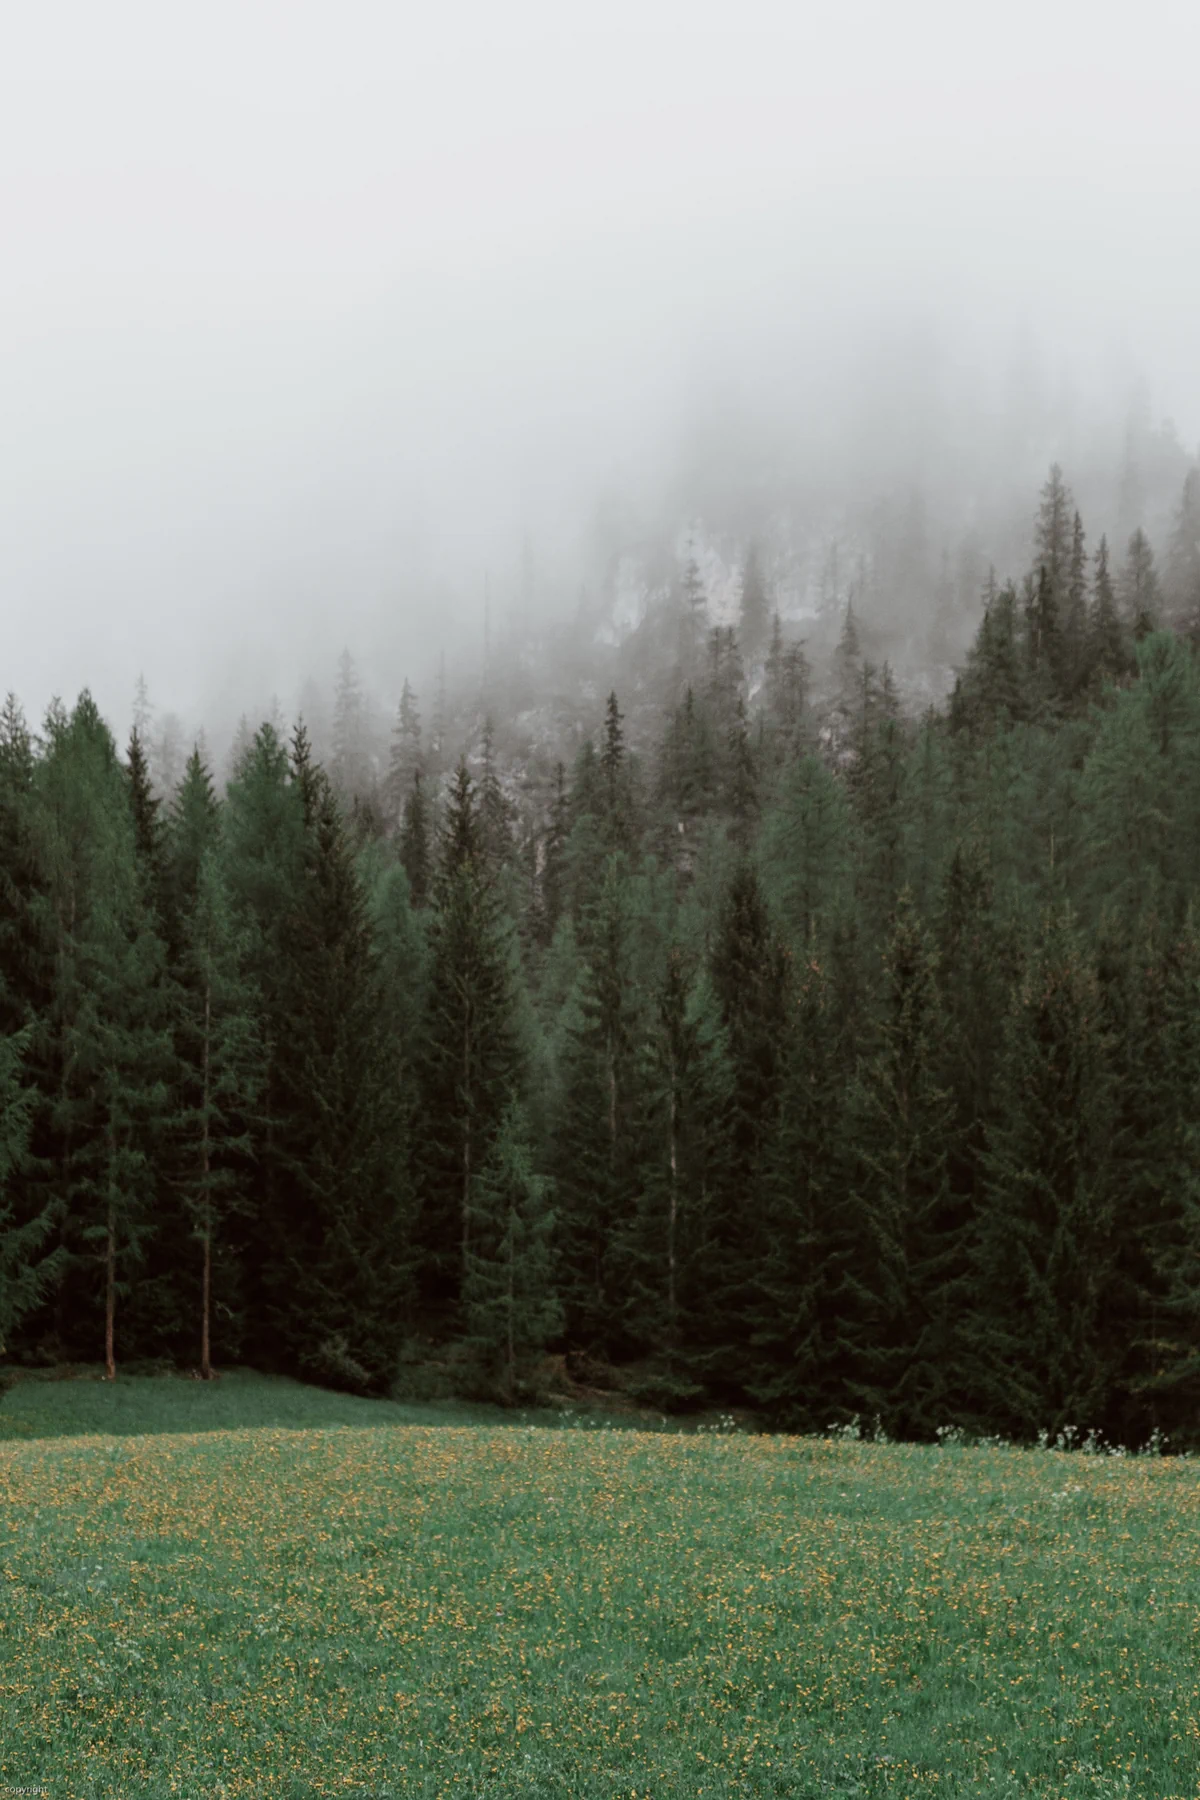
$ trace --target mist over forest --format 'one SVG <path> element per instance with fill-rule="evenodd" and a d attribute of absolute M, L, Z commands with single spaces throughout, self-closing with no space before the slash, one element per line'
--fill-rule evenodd
<path fill-rule="evenodd" d="M 670 1410 L 736 1405 L 793 1430 L 873 1415 L 907 1438 L 966 1428 L 1024 1439 L 1082 1423 L 1129 1445 L 1157 1433 L 1192 1441 L 1200 1355 L 1200 940 L 1200 417 L 1195 108 L 1179 19 L 1125 33 L 1020 6 L 984 24 L 932 5 L 919 33 L 890 8 L 750 10 L 736 33 L 715 9 L 612 12 L 577 30 L 539 6 L 402 27 L 368 6 L 372 59 L 301 5 L 282 43 L 265 13 L 217 8 L 202 32 L 131 5 L 124 35 L 69 7 L 70 33 L 27 19 L 0 112 L 5 244 L 0 587 L 5 623 L 0 759 L 0 1343 L 19 1365 L 247 1362 L 374 1395 L 421 1381 L 511 1404 L 570 1374 Z"/>

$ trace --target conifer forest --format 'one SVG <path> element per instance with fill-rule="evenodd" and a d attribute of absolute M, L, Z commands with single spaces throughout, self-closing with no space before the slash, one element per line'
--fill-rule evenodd
<path fill-rule="evenodd" d="M 953 1426 L 1021 1441 L 1075 1426 L 1119 1443 L 1194 1439 L 1200 1397 L 1200 472 L 1188 472 L 1169 540 L 1093 541 L 1057 466 L 1031 504 L 1028 564 L 987 574 L 947 698 L 915 706 L 873 648 L 870 608 L 850 594 L 831 653 L 819 657 L 775 607 L 769 559 L 743 546 L 738 624 L 711 626 L 701 570 L 685 559 L 612 672 L 550 751 L 522 741 L 515 667 L 401 696 L 379 754 L 357 733 L 358 675 L 344 657 L 327 744 L 305 719 L 249 721 L 220 767 L 202 743 L 153 768 L 146 692 L 119 738 L 87 692 L 31 721 L 10 695 L 0 724 L 0 1331 L 10 1361 L 260 1367 L 371 1395 L 389 1392 L 406 1355 L 449 1354 L 466 1391 L 511 1401 L 535 1395 L 547 1361 L 624 1370 L 632 1393 L 663 1412 L 738 1405 L 774 1427 L 811 1432 L 860 1418 L 916 1441 Z"/>

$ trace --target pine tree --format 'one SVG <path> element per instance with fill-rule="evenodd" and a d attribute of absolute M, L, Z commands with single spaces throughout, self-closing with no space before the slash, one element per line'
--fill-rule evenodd
<path fill-rule="evenodd" d="M 541 876 L 541 903 L 542 942 L 547 945 L 553 937 L 563 913 L 566 898 L 565 857 L 570 825 L 570 809 L 564 765 L 560 759 L 555 765 L 555 782 L 549 821 L 544 837 Z"/>
<path fill-rule="evenodd" d="M 847 722 L 853 715 L 862 677 L 862 659 L 857 622 L 852 599 L 848 599 L 840 636 L 834 659 L 833 673 L 835 710 Z"/>
<path fill-rule="evenodd" d="M 951 703 L 950 718 L 952 727 L 976 738 L 985 732 L 1028 717 L 1029 704 L 1020 637 L 1017 593 L 1011 583 L 1000 589 L 989 578 L 983 618 Z"/>
<path fill-rule="evenodd" d="M 681 585 L 681 655 L 685 671 L 690 674 L 698 669 L 701 647 L 704 641 L 708 610 L 707 597 L 695 555 L 689 555 L 683 571 Z"/>
<path fill-rule="evenodd" d="M 636 1181 L 634 1118 L 635 1025 L 629 887 L 621 857 L 608 857 L 599 892 L 580 920 L 581 974 L 565 1025 L 561 1085 L 553 1128 L 553 1170 L 559 1202 L 559 1266 L 570 1341 L 591 1349 L 616 1347 L 621 1325 L 620 1250 L 632 1220 Z"/>
<path fill-rule="evenodd" d="M 737 698 L 734 718 L 729 735 L 726 753 L 727 771 L 727 805 L 730 818 L 730 839 L 743 854 L 748 850 L 754 831 L 759 810 L 758 773 L 751 744 L 744 700 L 740 694 Z"/>
<path fill-rule="evenodd" d="M 399 1058 L 386 1033 L 387 1010 L 366 899 L 330 782 L 309 760 L 304 736 L 298 733 L 292 749 L 292 779 L 303 813 L 302 862 L 282 923 L 280 946 L 284 978 L 278 990 L 270 1089 L 272 1173 L 264 1280 L 267 1311 L 284 1365 L 338 1385 L 378 1391 L 391 1380 L 404 1326 L 409 1277 L 407 1151 Z"/>
<path fill-rule="evenodd" d="M 883 990 L 850 1099 L 850 1127 L 853 1145 L 852 1207 L 857 1219 L 857 1248 L 847 1273 L 855 1302 L 840 1322 L 852 1393 L 865 1412 L 878 1413 L 903 1435 L 931 1435 L 937 1425 L 960 1413 L 966 1389 L 962 1354 L 957 1348 L 953 1315 L 962 1302 L 965 1248 L 961 1219 L 952 1204 L 948 1180 L 953 1104 L 937 1070 L 945 1031 L 933 951 L 907 891 L 900 896 L 884 959 Z"/>
<path fill-rule="evenodd" d="M 422 738 L 419 707 L 417 697 L 405 678 L 391 741 L 388 772 L 384 782 L 383 797 L 387 813 L 394 828 L 400 821 L 417 776 L 422 772 Z"/>
<path fill-rule="evenodd" d="M 794 1004 L 788 1019 L 778 1121 L 766 1147 L 762 1187 L 764 1252 L 752 1272 L 749 1317 L 752 1350 L 747 1389 L 773 1420 L 790 1429 L 825 1430 L 836 1417 L 851 1415 L 860 1408 L 847 1390 L 844 1316 L 852 1301 L 847 1275 L 858 1248 L 846 1196 L 851 1172 L 845 1114 L 849 1047 L 824 964 L 812 942 L 797 960 Z"/>
<path fill-rule="evenodd" d="M 1039 509 L 1034 531 L 1034 573 L 1044 569 L 1054 608 L 1058 611 L 1065 595 L 1072 554 L 1074 520 L 1076 515 L 1072 494 L 1064 481 L 1061 466 L 1054 463 L 1041 493 Z"/>
<path fill-rule="evenodd" d="M 853 827 L 844 783 L 821 760 L 806 755 L 786 772 L 764 815 L 759 845 L 764 885 L 797 950 L 807 949 L 816 937 L 823 936 L 851 905 L 851 852 Z"/>
<path fill-rule="evenodd" d="M 169 874 L 174 895 L 179 945 L 174 1013 L 178 1092 L 173 1122 L 180 1172 L 179 1183 L 194 1235 L 200 1244 L 199 1325 L 200 1374 L 206 1380 L 211 1374 L 214 1301 L 214 1265 L 220 1270 L 222 1226 L 243 1202 L 253 1119 L 266 1071 L 257 995 L 243 969 L 248 947 L 245 935 L 235 924 L 221 852 L 219 813 L 208 768 L 194 751 L 173 809 L 169 830 Z M 234 1317 L 229 1291 L 220 1300 L 224 1317 Z"/>
<path fill-rule="evenodd" d="M 802 643 L 785 643 L 780 617 L 777 611 L 773 616 L 771 641 L 765 664 L 764 711 L 770 755 L 777 764 L 786 764 L 803 752 L 810 674 Z"/>
<path fill-rule="evenodd" d="M 628 847 L 631 834 L 630 799 L 628 788 L 628 767 L 622 727 L 623 721 L 615 691 L 609 694 L 606 706 L 603 744 L 599 756 L 604 838 L 609 850 L 620 850 Z"/>
<path fill-rule="evenodd" d="M 501 1395 L 510 1404 L 519 1396 L 522 1367 L 562 1330 L 563 1316 L 554 1281 L 552 1246 L 554 1217 L 550 1204 L 551 1183 L 534 1172 L 527 1127 L 515 1104 L 504 1113 L 490 1151 L 475 1182 L 472 1197 L 472 1232 L 466 1255 L 463 1282 L 463 1307 L 467 1342 L 487 1357 L 497 1372 Z"/>
<path fill-rule="evenodd" d="M 53 1160 L 65 1248 L 70 1252 L 70 1282 L 59 1294 L 59 1318 L 84 1334 L 90 1306 L 98 1299 L 102 1308 L 106 1373 L 115 1376 L 115 1313 L 154 1229 L 155 1157 L 165 1113 L 171 1056 L 164 976 L 166 955 L 146 900 L 127 785 L 110 733 L 86 691 L 69 717 L 54 710 L 47 721 L 47 750 L 38 767 L 48 908 L 55 923 L 55 992 L 46 1024 L 49 1077 L 54 1086 L 46 1152 Z"/>
<path fill-rule="evenodd" d="M 675 946 L 669 951 L 654 1010 L 638 1052 L 636 1127 L 638 1157 L 636 1210 L 621 1257 L 627 1276 L 629 1330 L 633 1341 L 667 1359 L 662 1378 L 674 1376 L 673 1397 L 686 1393 L 678 1354 L 707 1301 L 698 1284 L 698 1263 L 710 1196 L 724 1179 L 729 1076 L 723 1033 L 711 987 L 702 979 L 689 978 L 683 953 Z"/>
<path fill-rule="evenodd" d="M 1065 601 L 1062 611 L 1062 679 L 1064 693 L 1070 698 L 1088 688 L 1090 677 L 1090 644 L 1086 547 L 1085 535 L 1080 514 L 1076 511 L 1073 518 L 1071 548 L 1065 584 Z"/>
<path fill-rule="evenodd" d="M 727 1178 L 710 1200 L 701 1259 L 702 1278 L 708 1297 L 706 1315 L 697 1332 L 702 1346 L 696 1365 L 735 1392 L 750 1376 L 745 1337 L 754 1294 L 754 1271 L 764 1255 L 764 1228 L 761 1189 L 766 1150 L 775 1131 L 781 1091 L 787 1018 L 789 958 L 778 940 L 753 865 L 743 861 L 736 867 L 722 907 L 710 960 L 710 973 L 728 1048 L 730 1087 Z"/>
<path fill-rule="evenodd" d="M 1115 590 L 1110 572 L 1107 539 L 1102 537 L 1096 553 L 1092 609 L 1090 621 L 1090 666 L 1100 680 L 1119 681 L 1128 674 L 1133 664 L 1117 605 Z"/>
<path fill-rule="evenodd" d="M 425 1288 L 432 1298 L 458 1304 L 470 1244 L 473 1182 L 487 1159 L 513 1092 L 521 1088 L 522 1058 L 517 1035 L 511 947 L 492 883 L 485 869 L 473 783 L 461 760 L 450 792 L 441 837 L 441 856 L 430 923 L 430 980 L 421 1069 L 420 1154 Z"/>
<path fill-rule="evenodd" d="M 1168 548 L 1164 587 L 1172 622 L 1189 636 L 1193 643 L 1200 642 L 1200 466 L 1192 466 L 1186 475 L 1179 508 L 1176 515 Z"/>
<path fill-rule="evenodd" d="M 344 649 L 339 661 L 333 715 L 331 777 L 335 790 L 347 808 L 353 800 L 366 798 L 371 784 L 368 719 L 366 701 L 354 662 L 348 649 Z"/>
<path fill-rule="evenodd" d="M 985 1159 L 985 1187 L 974 1259 L 973 1329 L 979 1399 L 991 1426 L 1022 1437 L 1103 1423 L 1119 1349 L 1106 1328 L 1105 1307 L 1112 1277 L 1114 1194 L 1112 1182 L 1112 1094 L 1096 977 L 1078 944 L 1071 921 L 1053 917 L 1034 946 L 1006 1030 L 997 1068 L 995 1104 Z"/>
<path fill-rule="evenodd" d="M 494 876 L 506 867 L 512 857 L 514 809 L 501 784 L 496 758 L 493 723 L 489 715 L 484 722 L 482 743 L 483 765 L 479 787 L 477 810 L 479 849 L 484 869 Z"/>
<path fill-rule="evenodd" d="M 1118 596 L 1122 614 L 1136 643 L 1157 629 L 1161 608 L 1161 599 L 1153 551 L 1144 532 L 1139 526 L 1130 537 L 1125 563 L 1121 571 Z"/>
<path fill-rule="evenodd" d="M 419 908 L 427 905 L 430 898 L 432 878 L 431 830 L 422 774 L 419 768 L 413 772 L 411 789 L 405 800 L 400 834 L 399 853 L 400 862 L 407 875 L 413 904 Z"/>
<path fill-rule="evenodd" d="M 0 1036 L 0 1355 L 7 1354 L 10 1338 L 24 1316 L 35 1310 L 50 1282 L 60 1273 L 63 1257 L 62 1248 L 41 1254 L 54 1226 L 54 1211 L 49 1203 L 39 1213 L 21 1223 L 15 1220 L 8 1190 L 12 1176 L 19 1171 L 29 1154 L 33 1096 L 22 1080 L 22 1060 L 31 1036 L 28 1027 L 22 1035 Z"/>

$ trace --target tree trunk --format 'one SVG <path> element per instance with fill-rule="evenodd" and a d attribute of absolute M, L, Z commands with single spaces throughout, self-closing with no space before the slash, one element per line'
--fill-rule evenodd
<path fill-rule="evenodd" d="M 201 1346 L 201 1377 L 206 1380 L 211 1379 L 210 1334 L 212 1252 L 212 1212 L 209 1182 L 211 1163 L 209 1107 L 210 1079 L 211 984 L 206 982 L 204 1008 L 204 1030 L 202 1072 L 202 1142 L 201 1146 L 203 1247 Z"/>
<path fill-rule="evenodd" d="M 115 1209 L 110 1190 L 107 1212 L 107 1227 L 105 1261 L 106 1266 L 105 1321 L 105 1374 L 107 1380 L 114 1380 L 116 1375 L 114 1346 L 115 1330 L 115 1296 L 116 1228 Z"/>
<path fill-rule="evenodd" d="M 515 1396 L 514 1270 L 516 1221 L 510 1208 L 507 1278 L 507 1313 L 506 1317 L 507 1361 L 507 1391 L 510 1402 Z"/>
<path fill-rule="evenodd" d="M 463 1048 L 463 1098 L 464 1110 L 463 1133 L 463 1165 L 461 1211 L 461 1253 L 462 1259 L 461 1280 L 465 1283 L 467 1272 L 467 1260 L 469 1247 L 470 1191 L 472 1161 L 470 1061 L 471 1045 L 470 1012 L 469 1006 L 464 1011 Z"/>
<path fill-rule="evenodd" d="M 674 1081 L 672 1078 L 669 1111 L 669 1157 L 670 1179 L 668 1221 L 668 1328 L 670 1344 L 674 1347 L 677 1336 L 677 1273 L 676 1250 L 678 1200 L 677 1123 L 677 1099 Z"/>

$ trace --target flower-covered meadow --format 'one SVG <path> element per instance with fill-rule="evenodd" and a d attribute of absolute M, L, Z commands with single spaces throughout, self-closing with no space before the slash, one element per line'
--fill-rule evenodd
<path fill-rule="evenodd" d="M 0 1788 L 36 1787 L 65 1800 L 110 1796 L 606 1796 L 993 1795 L 1195 1797 L 1200 1789 L 1200 1470 L 1193 1462 L 986 1448 L 909 1448 L 858 1441 L 574 1430 L 392 1426 L 54 1439 L 0 1444 Z"/>

